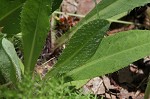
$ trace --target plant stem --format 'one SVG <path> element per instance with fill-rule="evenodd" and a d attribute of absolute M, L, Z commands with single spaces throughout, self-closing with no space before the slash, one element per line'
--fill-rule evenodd
<path fill-rule="evenodd" d="M 72 37 L 73 33 L 71 32 L 72 33 L 65 34 L 61 37 L 56 40 L 56 44 L 54 49 L 52 50 L 54 50 L 59 47 L 67 41 Z M 129 24 L 136 24 L 132 22 L 118 20 L 112 19 L 104 19 L 106 20 L 110 22 L 110 23 L 115 22 L 116 23 Z M 62 14 L 66 15 L 67 13 L 67 15 L 79 17 L 83 18 L 86 16 L 82 15 L 75 14 L 60 12 L 56 11 L 53 13 L 58 14 Z"/>
<path fill-rule="evenodd" d="M 53 12 L 56 14 L 60 14 L 72 16 L 84 18 L 85 16 L 86 15 L 82 15 L 76 14 L 68 13 L 56 11 Z"/>
<path fill-rule="evenodd" d="M 112 22 L 125 24 L 135 24 L 133 22 L 123 21 L 119 20 L 107 19 L 109 22 Z"/>
<path fill-rule="evenodd" d="M 145 93 L 144 99 L 150 99 L 150 73 L 149 76 L 147 86 Z"/>
<path fill-rule="evenodd" d="M 1 85 L 0 88 L 6 87 L 12 84 L 12 82 L 8 82 L 8 83 Z"/>
<path fill-rule="evenodd" d="M 84 18 L 85 16 L 86 15 L 82 15 L 76 14 L 68 13 L 56 11 L 54 13 L 56 14 L 60 14 L 72 16 Z M 107 19 L 105 20 L 108 20 L 109 22 L 113 22 L 125 24 L 135 24 L 133 22 L 123 21 L 119 20 Z"/>
<path fill-rule="evenodd" d="M 50 31 L 51 31 L 50 35 L 51 39 L 51 45 L 50 45 L 53 50 L 54 46 L 56 38 L 56 34 L 54 30 L 56 22 L 54 18 L 55 17 L 52 17 L 51 22 L 51 26 Z M 54 16 L 54 13 L 51 15 Z"/>

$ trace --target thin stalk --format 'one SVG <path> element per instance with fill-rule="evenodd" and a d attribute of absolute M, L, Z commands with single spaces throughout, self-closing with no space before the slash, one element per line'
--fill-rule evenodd
<path fill-rule="evenodd" d="M 147 86 L 145 93 L 144 99 L 150 99 L 150 74 L 149 76 Z"/>
<path fill-rule="evenodd" d="M 82 15 L 76 14 L 68 13 L 56 11 L 54 11 L 54 14 L 60 14 L 72 16 L 84 18 L 85 16 L 86 15 Z"/>
<path fill-rule="evenodd" d="M 53 16 L 54 16 L 54 12 L 52 15 L 51 23 L 51 27 L 50 31 L 51 31 L 50 35 L 51 39 L 51 45 L 50 45 L 53 50 L 54 46 L 56 39 L 56 34 L 54 30 L 56 22 Z"/>
<path fill-rule="evenodd" d="M 72 32 L 70 33 L 64 34 L 64 35 L 56 40 L 56 44 L 53 50 L 53 51 L 59 47 L 67 41 L 72 37 L 74 32 Z M 112 19 L 105 19 L 108 20 L 111 24 L 113 22 L 117 23 L 128 24 L 136 24 L 132 22 L 118 20 Z M 66 14 L 70 16 L 74 16 L 83 18 L 86 16 L 82 15 L 75 14 L 69 13 L 67 13 L 55 11 L 54 13 L 57 14 L 62 14 L 66 15 Z"/>
<path fill-rule="evenodd" d="M 112 22 L 125 24 L 134 24 L 136 23 L 126 21 L 116 20 L 110 19 L 106 19 L 110 22 Z"/>
<path fill-rule="evenodd" d="M 72 16 L 84 18 L 85 16 L 86 15 L 81 15 L 77 14 L 67 13 L 63 12 L 55 11 L 54 14 L 60 14 Z M 124 21 L 111 19 L 105 19 L 108 20 L 110 22 L 120 23 L 125 24 L 135 24 L 132 22 Z M 98 17 L 99 18 L 100 18 L 99 14 Z M 97 3 L 96 2 L 96 4 L 97 4 Z"/>
<path fill-rule="evenodd" d="M 49 60 L 42 64 L 42 66 L 45 66 L 48 62 L 52 61 L 55 57 L 54 57 L 50 59 Z"/>
<path fill-rule="evenodd" d="M 12 84 L 12 82 L 8 82 L 8 83 L 1 85 L 0 84 L 0 88 L 6 87 Z"/>

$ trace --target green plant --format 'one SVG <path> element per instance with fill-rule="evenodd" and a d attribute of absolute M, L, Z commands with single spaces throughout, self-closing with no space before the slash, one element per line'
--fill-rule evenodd
<path fill-rule="evenodd" d="M 13 98 L 18 99 L 22 98 L 20 99 L 38 99 L 36 98 L 41 99 L 49 99 L 47 98 L 56 99 L 54 98 L 63 99 L 94 99 L 94 96 L 88 95 L 84 96 L 80 90 L 78 90 L 78 91 L 73 88 L 69 88 L 69 86 L 65 85 L 63 80 L 62 78 L 58 80 L 59 79 L 54 79 L 50 81 L 48 80 L 44 81 L 44 82 L 38 78 L 37 78 L 33 80 L 31 80 L 30 76 L 25 75 L 23 80 L 22 83 L 17 83 L 17 87 L 13 90 L 9 89 L 11 88 L 5 87 L 0 87 L 0 94 L 1 94 L 0 98 L 6 97 L 4 98 L 8 99 L 12 99 Z M 10 84 L 9 86 L 11 86 Z"/>
<path fill-rule="evenodd" d="M 149 48 L 150 42 L 150 30 L 133 30 L 124 32 L 108 37 L 104 38 L 106 32 L 112 22 L 130 23 L 132 22 L 125 22 L 117 20 L 122 17 L 130 10 L 136 7 L 141 6 L 150 2 L 149 0 L 102 0 L 102 2 L 96 5 L 96 7 L 80 22 L 68 32 L 66 33 L 55 42 L 56 46 L 54 49 L 60 46 L 64 43 L 69 40 L 67 44 L 67 48 L 63 52 L 54 68 L 47 74 L 44 80 L 47 80 L 49 77 L 53 79 L 58 78 L 65 77 L 65 82 L 79 80 L 89 79 L 94 77 L 99 76 L 116 71 L 141 58 L 145 56 L 150 54 Z M 0 77 L 1 75 L 0 83 L 3 84 L 14 82 L 11 84 L 18 86 L 24 86 L 20 87 L 21 91 L 26 91 L 28 87 L 32 86 L 36 83 L 31 80 L 35 65 L 41 51 L 43 47 L 47 34 L 49 30 L 49 19 L 51 15 L 61 4 L 62 0 L 0 0 L 0 27 L 3 27 L 2 32 L 0 36 L 0 54 L 1 52 L 0 61 Z M 14 48 L 10 41 L 6 39 L 13 36 L 17 34 L 17 33 L 21 33 L 23 42 L 24 62 L 24 70 L 23 68 L 23 64 L 17 56 Z M 24 82 L 27 82 L 22 79 L 21 73 L 22 71 L 22 75 L 28 75 L 29 79 L 28 82 L 31 82 L 31 85 Z M 39 91 L 38 89 L 38 93 L 46 94 L 48 93 L 44 93 L 48 89 Z M 3 36 L 5 32 L 7 36 Z M 54 92 L 54 96 L 58 92 Z M 24 80 L 27 77 L 23 76 Z M 22 83 L 15 83 L 19 81 Z M 149 90 L 147 88 L 147 95 Z M 40 84 L 44 83 L 43 80 Z M 13 19 L 15 16 L 16 20 Z"/>

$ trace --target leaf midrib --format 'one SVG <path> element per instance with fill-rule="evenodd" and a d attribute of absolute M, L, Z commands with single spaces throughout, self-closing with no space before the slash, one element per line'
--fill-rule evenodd
<path fill-rule="evenodd" d="M 24 4 L 21 4 L 15 7 L 15 8 L 11 10 L 0 18 L 0 22 L 1 21 L 14 12 L 22 6 Z"/>
<path fill-rule="evenodd" d="M 95 17 L 96 17 L 96 14 L 93 15 L 91 15 L 91 17 L 90 18 L 84 18 L 82 24 L 80 24 L 80 22 L 77 24 L 77 27 L 75 26 L 75 28 L 70 31 L 70 33 L 67 34 L 62 36 L 62 37 L 61 37 L 56 41 L 58 43 L 54 49 L 55 49 L 61 45 L 69 40 L 79 28 L 81 28 L 84 24 L 86 24 L 87 21 L 86 20 L 88 20 L 88 22 L 92 21 L 92 20 L 96 19 Z M 111 4 L 110 5 L 104 8 L 104 10 L 110 7 L 110 6 L 112 6 L 112 4 L 113 4 L 119 1 L 118 0 L 116 0 L 116 2 L 115 1 Z M 101 11 L 98 12 L 101 15 L 102 15 L 101 12 L 104 12 L 102 8 Z M 108 19 L 112 19 L 114 17 L 113 15 L 112 17 L 108 18 L 106 20 L 110 21 Z M 118 14 L 117 14 L 118 15 L 122 13 L 124 13 L 129 11 L 125 11 Z M 102 18 L 102 19 L 105 19 L 105 18 Z M 68 35 L 67 37 L 66 35 Z M 65 38 L 67 38 L 66 40 Z M 59 41 L 61 41 L 60 43 Z M 116 17 L 119 18 L 119 17 Z M 121 1 L 122 2 L 122 1 Z M 145 2 L 145 1 L 144 1 Z M 90 15 L 89 15 L 90 16 Z M 116 16 L 116 15 L 115 15 Z M 121 16 L 120 16 L 121 17 Z"/>
<path fill-rule="evenodd" d="M 34 31 L 33 41 L 31 45 L 32 45 L 31 48 L 31 50 L 29 55 L 27 67 L 28 65 L 29 67 L 30 68 L 34 66 L 30 66 L 31 64 L 33 53 L 35 45 L 36 41 L 35 43 L 36 39 L 37 33 L 39 21 L 39 15 L 41 14 L 39 14 L 41 10 L 42 9 L 43 1 L 44 0 L 41 0 L 40 4 L 38 5 L 42 4 L 41 6 L 39 6 L 37 19 L 36 24 L 35 33 Z"/>
<path fill-rule="evenodd" d="M 80 29 L 83 25 L 87 24 L 87 23 L 97 19 L 99 19 L 99 18 L 95 18 L 97 14 L 96 13 L 94 15 L 89 15 L 90 13 L 87 16 L 88 16 L 88 18 L 86 17 L 83 20 L 81 20 L 81 22 L 78 23 L 71 31 L 68 32 L 68 34 L 65 34 L 57 40 L 58 41 L 57 43 L 59 44 L 54 49 L 55 49 L 70 39 L 76 32 L 78 29 Z M 112 3 L 112 4 L 110 4 L 110 5 L 104 8 L 109 8 L 109 6 L 110 6 L 118 1 Z M 101 11 L 98 12 L 100 14 Z M 68 38 L 68 39 L 64 39 L 64 38 Z M 60 39 L 61 43 L 59 42 Z M 92 16 L 89 18 L 89 16 Z M 101 9 L 103 11 L 103 9 Z M 103 20 L 104 18 L 102 18 Z M 66 35 L 68 35 L 67 37 Z M 69 32 L 71 32 L 69 33 Z M 63 39 L 61 40 L 61 39 Z M 100 18 L 101 19 L 101 18 Z M 81 22 L 82 22 L 82 23 Z M 81 24 L 80 23 L 81 23 Z"/>
<path fill-rule="evenodd" d="M 83 65 L 80 67 L 69 72 L 67 75 L 71 75 L 75 73 L 76 72 L 80 71 L 85 68 L 87 68 L 92 65 L 97 63 L 103 60 L 107 60 L 105 59 L 112 57 L 116 55 L 120 55 L 118 54 L 123 53 L 131 50 L 136 49 L 143 46 L 149 45 L 150 43 L 148 43 L 144 44 L 146 43 L 142 44 L 139 46 L 133 47 L 129 49 L 121 51 L 117 53 L 115 53 L 111 55 L 104 57 L 99 58 L 84 65 Z"/>
<path fill-rule="evenodd" d="M 64 64 L 68 62 L 68 60 L 69 62 L 71 58 L 72 59 L 76 54 L 82 50 L 83 47 L 84 49 L 85 45 L 87 45 L 90 40 L 91 42 L 91 39 L 90 39 L 84 44 L 82 45 L 84 46 L 79 47 L 81 48 L 76 51 L 78 52 L 75 52 L 75 53 L 70 56 L 72 57 L 70 57 L 65 61 L 56 67 L 60 66 L 64 66 Z M 106 26 L 107 25 L 103 26 L 100 30 L 100 31 Z M 92 36 L 92 37 L 93 38 L 95 35 Z M 99 32 L 99 31 L 98 30 L 98 32 Z"/>

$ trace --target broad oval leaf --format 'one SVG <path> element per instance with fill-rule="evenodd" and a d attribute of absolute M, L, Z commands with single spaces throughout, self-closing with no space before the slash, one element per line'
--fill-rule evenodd
<path fill-rule="evenodd" d="M 10 81 L 14 82 L 15 83 L 16 81 L 20 81 L 21 79 L 21 71 L 19 63 L 19 59 L 14 48 L 13 44 L 9 41 L 7 39 L 3 38 L 2 40 L 1 38 L 0 49 L 0 55 L 1 53 L 0 58 L 0 66 L 1 76 L 2 74 L 7 82 Z"/>
<path fill-rule="evenodd" d="M 44 45 L 46 37 L 48 33 L 49 29 L 49 24 L 50 15 L 52 12 L 52 0 L 27 0 L 23 8 L 21 16 L 21 26 L 23 37 L 24 54 L 25 70 L 26 71 L 31 73 L 32 72 L 33 72 L 34 67 L 42 49 Z"/>
<path fill-rule="evenodd" d="M 20 26 L 20 14 L 22 6 L 25 0 L 0 0 L 0 27 L 3 27 L 2 31 L 3 33 L 7 33 L 9 35 L 7 36 L 12 36 L 12 35 L 20 32 L 21 31 Z"/>
<path fill-rule="evenodd" d="M 132 31 L 121 32 L 115 35 L 107 37 L 108 38 L 103 39 L 98 49 L 92 58 L 84 64 L 83 64 L 78 68 L 71 71 L 66 75 L 70 77 L 74 80 L 87 79 L 98 76 L 101 76 L 105 74 L 111 73 L 120 69 L 139 59 L 144 57 L 150 54 L 150 31 L 146 30 L 130 30 Z"/>
<path fill-rule="evenodd" d="M 106 32 L 109 26 L 109 22 L 104 20 L 100 20 L 96 19 L 98 20 L 94 20 L 86 24 L 76 32 L 74 36 L 72 37 L 67 46 L 64 50 L 57 63 L 54 67 L 52 71 L 50 71 L 50 75 L 53 77 L 56 76 L 60 77 L 59 76 L 68 72 L 78 67 L 80 67 L 80 65 L 85 63 L 85 62 L 92 57 L 95 52 Z"/>
<path fill-rule="evenodd" d="M 56 48 L 63 44 L 64 43 L 73 36 L 75 32 L 85 24 L 90 21 L 94 20 L 98 18 L 97 15 L 99 12 L 100 19 L 118 19 L 124 16 L 125 14 L 123 13 L 126 13 L 134 8 L 139 6 L 143 6 L 145 4 L 150 3 L 150 0 L 103 0 L 99 3 L 98 3 L 96 7 L 88 14 L 87 14 L 85 18 L 84 18 L 74 27 L 67 33 L 58 39 L 56 43 Z"/>

